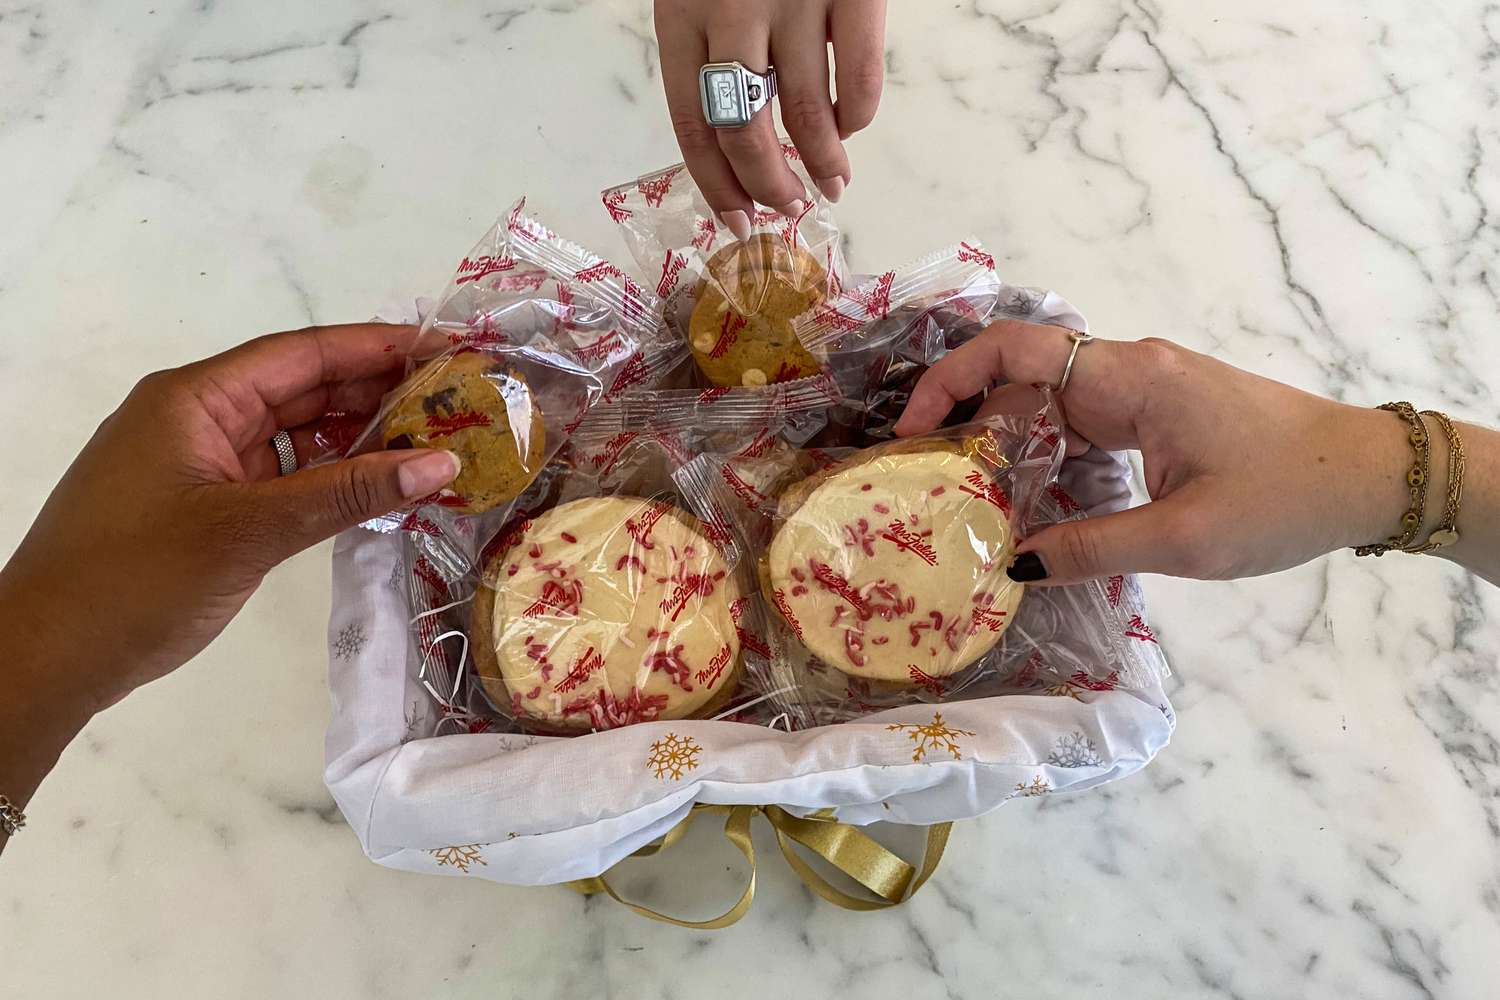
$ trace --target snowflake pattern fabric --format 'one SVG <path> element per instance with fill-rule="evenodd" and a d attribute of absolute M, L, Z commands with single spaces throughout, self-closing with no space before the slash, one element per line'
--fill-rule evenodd
<path fill-rule="evenodd" d="M 657 779 L 680 780 L 684 773 L 697 769 L 703 749 L 692 737 L 679 736 L 674 733 L 668 733 L 662 738 L 652 743 L 647 763 Z"/>
<path fill-rule="evenodd" d="M 940 750 L 947 751 L 955 761 L 962 759 L 958 737 L 977 735 L 971 731 L 953 729 L 946 725 L 940 712 L 934 712 L 933 722 L 925 725 L 909 724 L 894 724 L 887 726 L 887 731 L 909 731 L 909 738 L 915 745 L 912 756 L 913 761 L 922 762 L 930 750 Z"/>
<path fill-rule="evenodd" d="M 363 649 L 368 641 L 368 637 L 362 625 L 355 623 L 350 623 L 340 630 L 333 644 L 332 649 L 334 656 L 341 660 L 348 660 L 358 655 Z"/>
<path fill-rule="evenodd" d="M 1080 730 L 1073 733 L 1059 737 L 1045 762 L 1050 765 L 1065 768 L 1095 767 L 1101 765 L 1102 761 L 1096 749 L 1094 741 Z"/>
<path fill-rule="evenodd" d="M 479 844 L 468 844 L 428 850 L 440 867 L 452 867 L 467 875 L 471 865 L 487 866 L 487 862 L 482 858 Z"/>
<path fill-rule="evenodd" d="M 1029 784 L 1019 783 L 1015 786 L 1014 794 L 1024 797 L 1033 797 L 1045 795 L 1052 791 L 1052 786 L 1038 773 Z"/>

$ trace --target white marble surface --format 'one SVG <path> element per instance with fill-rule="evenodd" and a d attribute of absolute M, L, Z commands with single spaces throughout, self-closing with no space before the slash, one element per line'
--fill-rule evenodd
<path fill-rule="evenodd" d="M 388 872 L 367 862 L 321 786 L 327 549 L 281 568 L 222 639 L 192 665 L 96 719 L 33 801 L 31 823 L 0 860 L 0 951 L 7 996 L 493 996 L 1244 997 L 1481 998 L 1500 978 L 1500 597 L 1443 563 L 1337 556 L 1276 578 L 1228 585 L 1148 582 L 1158 628 L 1176 665 L 1177 741 L 1143 776 L 1095 793 L 1018 803 L 958 831 L 943 871 L 913 903 L 889 915 L 853 915 L 821 905 L 772 863 L 750 918 L 709 936 L 649 924 L 602 900 Z M 1010 280 L 1058 287 L 1115 336 L 1166 335 L 1276 377 L 1361 402 L 1404 396 L 1480 421 L 1500 422 L 1500 7 L 1479 0 L 1202 3 L 1185 0 L 894 0 L 888 93 L 877 125 L 852 143 L 856 177 L 841 209 L 855 265 L 872 269 L 973 232 L 989 241 Z M 0 552 L 8 551 L 71 456 L 139 373 L 206 354 L 265 330 L 364 317 L 389 298 L 436 289 L 451 261 L 518 192 L 574 238 L 620 253 L 595 192 L 673 157 L 644 2 L 247 2 L 240 0 L 0 0 L 0 426 Z M 701 877 L 687 890 L 637 883 L 668 906 L 729 885 L 728 857 L 706 837 L 680 850 Z"/>

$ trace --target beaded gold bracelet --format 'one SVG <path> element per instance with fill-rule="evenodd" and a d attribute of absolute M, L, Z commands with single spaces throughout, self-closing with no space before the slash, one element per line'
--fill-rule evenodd
<path fill-rule="evenodd" d="M 1406 549 L 1414 540 L 1423 520 L 1430 463 L 1430 443 L 1425 426 L 1415 408 L 1407 401 L 1397 401 L 1383 404 L 1377 408 L 1395 413 L 1409 424 L 1408 442 L 1412 445 L 1417 459 L 1405 474 L 1412 502 L 1401 518 L 1401 534 L 1388 538 L 1385 542 L 1358 546 L 1355 550 L 1357 556 L 1380 556 L 1389 551 Z"/>

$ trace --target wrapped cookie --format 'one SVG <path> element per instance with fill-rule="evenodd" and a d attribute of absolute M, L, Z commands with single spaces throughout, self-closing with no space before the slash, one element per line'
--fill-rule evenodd
<path fill-rule="evenodd" d="M 563 239 L 525 213 L 523 200 L 460 262 L 448 290 L 423 323 L 422 334 L 410 356 L 408 378 L 387 397 L 374 421 L 348 445 L 350 452 L 368 448 L 443 448 L 458 453 L 463 468 L 453 485 L 428 500 L 429 512 L 402 511 L 371 526 L 389 528 L 502 509 L 525 491 L 593 406 L 654 382 L 687 353 L 662 337 L 657 298 L 607 261 Z"/>
<path fill-rule="evenodd" d="M 741 243 L 720 224 L 681 163 L 603 192 L 603 201 L 642 270 L 654 278 L 668 327 L 691 351 L 694 365 L 680 377 L 685 387 L 730 388 L 781 383 L 818 375 L 820 363 L 798 342 L 791 324 L 798 315 L 837 296 L 848 279 L 838 231 L 829 204 L 808 178 L 792 145 L 782 144 L 790 166 L 804 184 L 804 211 L 794 219 L 762 207 L 755 210 L 750 238 Z"/>
<path fill-rule="evenodd" d="M 507 520 L 485 517 L 464 522 L 479 530 L 474 556 L 454 572 L 413 544 L 408 581 L 411 602 L 421 610 L 413 622 L 421 675 L 444 709 L 465 728 L 569 736 L 642 722 L 722 717 L 757 718 L 750 710 L 770 711 L 769 659 L 763 610 L 749 599 L 755 585 L 754 564 L 695 480 L 678 478 L 679 471 L 710 446 L 738 453 L 777 438 L 773 427 L 751 423 L 668 431 L 649 427 L 617 432 L 590 418 L 513 503 Z"/>
<path fill-rule="evenodd" d="M 940 701 L 1010 694 L 1055 694 L 1130 681 L 1097 665 L 1124 661 L 1112 643 L 1129 629 L 1114 620 L 1098 586 L 1027 589 L 1005 575 L 1019 540 L 1042 526 L 1079 513 L 1057 482 L 1063 454 L 1057 414 L 1047 393 L 1039 393 L 1040 411 L 990 414 L 975 422 L 864 449 L 803 450 L 792 460 L 711 456 L 701 472 L 741 545 L 757 554 L 758 594 L 771 628 L 772 684 L 795 692 L 779 702 L 797 725 L 824 725 L 915 701 Z"/>

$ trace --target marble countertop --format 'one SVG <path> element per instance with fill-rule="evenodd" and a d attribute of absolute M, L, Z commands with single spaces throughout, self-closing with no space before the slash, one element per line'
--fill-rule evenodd
<path fill-rule="evenodd" d="M 942 871 L 910 905 L 884 915 L 851 915 L 816 901 L 779 863 L 767 866 L 753 913 L 738 927 L 706 936 L 651 924 L 603 900 L 386 871 L 368 862 L 322 786 L 328 549 L 280 568 L 227 633 L 193 664 L 103 714 L 77 741 L 31 805 L 32 822 L 0 861 L 0 945 L 8 994 L 26 996 L 581 997 L 1242 997 L 1481 998 L 1500 980 L 1500 594 L 1442 562 L 1336 556 L 1276 577 L 1224 585 L 1148 580 L 1154 620 L 1176 669 L 1171 690 L 1181 723 L 1173 745 L 1142 775 L 1095 792 L 1019 802 L 957 830 Z M 874 270 L 973 233 L 988 242 L 1008 280 L 1058 288 L 1110 336 L 1164 335 L 1263 373 L 1356 402 L 1408 398 L 1490 424 L 1500 421 L 1500 10 L 1484 1 L 1206 4 L 1182 0 L 894 0 L 887 93 L 877 125 L 851 143 L 856 176 L 840 209 L 854 266 Z M 345 0 L 283 5 L 214 0 L 0 3 L 0 424 L 0 553 L 9 550 L 72 455 L 140 373 L 203 356 L 263 331 L 366 317 L 385 302 L 438 289 L 449 265 L 517 194 L 571 237 L 623 258 L 597 190 L 674 159 L 646 2 Z M 710 868 L 731 855 L 706 837 L 680 849 Z M 692 896 L 641 882 L 666 905 Z"/>

